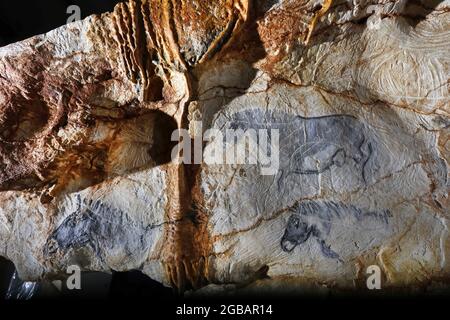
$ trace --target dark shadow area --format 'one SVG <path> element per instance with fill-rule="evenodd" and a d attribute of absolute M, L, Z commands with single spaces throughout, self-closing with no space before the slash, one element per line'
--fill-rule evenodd
<path fill-rule="evenodd" d="M 0 2 L 0 46 L 2 46 L 22 40 L 40 34 L 45 33 L 66 24 L 71 13 L 67 13 L 67 8 L 71 5 L 78 5 L 81 10 L 81 19 L 93 14 L 99 14 L 111 11 L 117 3 L 122 2 L 118 0 L 46 0 L 22 2 L 18 1 L 4 0 Z"/>
<path fill-rule="evenodd" d="M 85 300 L 101 301 L 114 300 L 126 301 L 150 299 L 155 300 L 168 300 L 176 297 L 174 291 L 151 279 L 140 271 L 118 272 L 113 272 L 111 274 L 96 272 L 83 272 L 81 275 L 81 290 L 69 290 L 66 284 L 67 280 L 56 282 L 45 281 L 39 282 L 23 282 L 18 276 L 13 263 L 1 257 L 0 258 L 0 303 L 5 302 L 44 302 L 50 300 L 87 301 Z"/>
<path fill-rule="evenodd" d="M 44 199 L 43 203 L 47 203 L 55 196 L 62 193 L 76 192 L 114 178 L 153 168 L 171 162 L 171 153 L 177 142 L 171 140 L 172 133 L 178 128 L 174 119 L 161 111 L 153 110 L 141 110 L 132 116 L 113 120 L 96 117 L 94 121 L 99 128 L 110 126 L 113 122 L 116 129 L 109 129 L 114 139 L 91 143 L 86 143 L 70 146 L 46 167 L 53 174 L 46 176 L 46 180 L 39 179 L 34 173 L 11 177 L 0 183 L 0 191 L 23 190 L 31 188 L 40 188 L 54 184 L 58 190 L 50 197 Z M 44 118 L 41 122 L 33 121 L 28 121 L 29 115 L 24 108 L 24 116 L 11 117 L 17 122 L 18 126 L 8 125 L 9 141 L 17 141 L 26 142 L 38 136 L 49 120 Z M 6 154 L 12 154 L 19 151 L 16 144 L 1 143 L 1 148 L 11 148 Z M 78 180 L 63 172 L 72 172 L 83 179 Z"/>
<path fill-rule="evenodd" d="M 132 271 L 128 272 L 114 272 L 113 275 L 109 293 L 109 299 L 113 300 L 144 299 L 155 299 L 157 300 L 174 298 L 175 294 L 173 289 L 165 287 L 161 284 L 151 279 L 139 271 Z"/>
<path fill-rule="evenodd" d="M 5 296 L 7 291 L 13 274 L 15 269 L 13 263 L 1 257 L 0 258 L 0 302 Z"/>
<path fill-rule="evenodd" d="M 160 165 L 168 163 L 172 161 L 171 157 L 171 153 L 177 142 L 171 140 L 172 134 L 178 127 L 176 121 L 171 117 L 164 113 L 158 111 L 154 111 L 155 117 L 155 125 L 153 128 L 153 136 L 156 143 L 149 149 L 149 153 L 151 157 L 156 163 L 156 165 Z"/>
<path fill-rule="evenodd" d="M 406 2 L 405 10 L 404 10 L 407 17 L 407 22 L 414 28 L 422 21 L 426 19 L 428 15 L 434 11 L 438 5 L 442 3 L 445 0 L 410 0 Z"/>
<path fill-rule="evenodd" d="M 85 167 L 71 167 L 70 171 L 77 172 L 83 179 L 81 184 L 77 178 L 68 180 L 62 175 L 57 176 L 56 185 L 60 187 L 61 193 L 76 192 L 101 183 L 107 180 L 154 168 L 172 162 L 171 153 L 177 142 L 171 140 L 172 133 L 178 128 L 175 119 L 160 111 L 154 110 L 150 111 L 144 111 L 142 115 L 129 119 L 113 120 L 118 125 L 115 139 L 107 144 L 100 144 L 96 146 L 88 145 L 79 147 L 61 158 L 63 163 L 67 163 L 72 166 L 67 160 L 70 156 L 85 157 L 92 159 L 89 163 L 99 163 L 89 168 Z M 54 165 L 62 165 L 57 160 Z"/>

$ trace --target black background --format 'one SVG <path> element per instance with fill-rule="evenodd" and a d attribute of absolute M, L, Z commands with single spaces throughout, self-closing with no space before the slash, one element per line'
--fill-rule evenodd
<path fill-rule="evenodd" d="M 123 1 L 113 0 L 28 0 L 24 1 L 16 0 L 0 0 L 0 46 L 23 40 L 32 36 L 44 33 L 66 24 L 70 14 L 65 13 L 70 5 L 78 5 L 81 10 L 81 16 L 84 18 L 95 13 L 104 13 L 112 10 L 116 4 Z"/>

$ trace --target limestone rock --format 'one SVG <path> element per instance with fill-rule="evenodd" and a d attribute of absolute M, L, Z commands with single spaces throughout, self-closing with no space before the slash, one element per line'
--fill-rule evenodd
<path fill-rule="evenodd" d="M 221 292 L 245 287 L 250 290 L 337 289 L 365 288 L 366 267 L 376 264 L 382 269 L 384 287 L 417 288 L 438 281 L 448 286 L 450 243 L 448 228 L 449 93 L 450 1 L 313 0 L 251 0 L 191 1 L 135 0 L 118 5 L 113 13 L 91 17 L 0 50 L 0 255 L 12 260 L 24 280 L 63 278 L 66 267 L 75 263 L 88 271 L 139 270 L 162 283 L 183 290 L 204 288 L 201 292 Z M 187 129 L 192 140 L 211 132 L 222 138 L 234 129 L 237 143 L 262 142 L 263 136 L 252 137 L 248 132 L 264 133 L 278 154 L 270 163 L 227 163 L 228 147 L 220 138 L 195 145 L 204 157 L 215 152 L 216 162 L 181 163 L 174 157 L 175 129 Z M 275 165 L 275 171 L 261 174 L 269 165 Z"/>

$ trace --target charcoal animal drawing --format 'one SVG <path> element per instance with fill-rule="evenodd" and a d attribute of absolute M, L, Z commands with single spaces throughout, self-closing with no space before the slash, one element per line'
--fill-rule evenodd
<path fill-rule="evenodd" d="M 290 253 L 298 246 L 304 244 L 311 239 L 318 242 L 322 253 L 325 257 L 342 261 L 338 253 L 333 250 L 331 245 L 333 240 L 330 236 L 333 227 L 347 223 L 347 227 L 354 227 L 358 225 L 363 226 L 370 223 L 380 228 L 387 228 L 391 214 L 389 210 L 375 211 L 364 210 L 351 205 L 340 203 L 325 201 L 305 201 L 296 205 L 292 210 L 293 214 L 289 217 L 287 225 L 281 240 L 281 247 L 283 251 Z M 371 232 L 368 227 L 367 232 Z"/>
<path fill-rule="evenodd" d="M 84 201 L 78 196 L 77 198 L 78 208 L 59 225 L 47 241 L 44 251 L 45 256 L 50 256 L 59 252 L 64 254 L 73 250 L 88 248 L 92 250 L 101 261 L 110 252 L 119 252 L 125 256 L 134 252 L 138 252 L 142 253 L 147 251 L 151 244 L 151 234 L 152 230 L 160 226 L 145 225 L 132 220 L 127 213 L 115 208 L 111 208 L 100 200 L 92 201 Z"/>
<path fill-rule="evenodd" d="M 278 112 L 265 112 L 260 109 L 252 109 L 236 113 L 229 121 L 230 129 L 278 129 L 280 136 L 280 171 L 278 175 L 278 190 L 282 187 L 286 179 L 294 174 L 307 175 L 317 175 L 329 170 L 334 166 L 341 167 L 345 165 L 350 165 L 360 172 L 361 178 L 365 184 L 370 171 L 369 161 L 374 150 L 374 143 L 367 134 L 366 126 L 355 117 L 348 115 L 334 115 L 306 118 L 301 116 Z"/>

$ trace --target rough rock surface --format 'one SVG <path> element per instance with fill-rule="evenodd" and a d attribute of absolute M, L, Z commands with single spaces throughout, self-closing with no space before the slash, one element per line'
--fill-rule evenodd
<path fill-rule="evenodd" d="M 93 17 L 0 49 L 0 255 L 12 260 L 24 280 L 63 278 L 67 265 L 76 264 L 85 270 L 101 271 L 137 269 L 168 286 L 218 291 L 234 289 L 270 288 L 355 289 L 365 286 L 365 269 L 371 265 L 381 266 L 384 287 L 421 288 L 439 283 L 448 286 L 450 273 L 449 202 L 448 198 L 449 124 L 450 1 L 326 0 L 217 0 L 137 0 L 119 4 L 113 13 Z M 275 175 L 261 175 L 258 164 L 181 164 L 171 157 L 173 131 L 178 128 L 189 129 L 192 139 L 209 129 L 279 130 L 279 169 Z M 214 140 L 204 144 L 203 153 L 214 147 Z"/>

